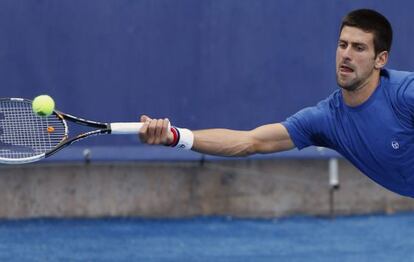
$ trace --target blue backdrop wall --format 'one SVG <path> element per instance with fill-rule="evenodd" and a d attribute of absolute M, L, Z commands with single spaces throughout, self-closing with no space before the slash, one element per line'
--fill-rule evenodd
<path fill-rule="evenodd" d="M 66 0 L 62 1 L 30 0 L 2 0 L 0 4 L 0 88 L 2 97 L 19 97 L 32 98 L 39 94 L 47 93 L 54 97 L 60 110 L 88 118 L 107 121 L 135 121 L 143 113 L 156 117 L 168 117 L 177 125 L 194 129 L 214 127 L 249 129 L 262 124 L 281 121 L 301 108 L 315 104 L 335 90 L 335 52 L 340 20 L 350 10 L 363 7 L 377 9 L 386 15 L 394 25 L 395 39 L 389 67 L 414 71 L 414 52 L 411 44 L 414 38 L 414 27 L 412 21 L 413 1 L 278 0 L 231 0 L 221 1 L 205 0 L 201 1 L 187 0 Z M 92 139 L 91 143 L 118 145 L 137 143 L 135 137 L 109 139 Z"/>

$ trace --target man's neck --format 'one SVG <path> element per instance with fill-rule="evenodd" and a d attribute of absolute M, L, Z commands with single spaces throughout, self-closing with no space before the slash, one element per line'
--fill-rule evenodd
<path fill-rule="evenodd" d="M 344 89 L 342 89 L 342 93 L 345 104 L 351 107 L 355 107 L 360 105 L 369 99 L 369 98 L 374 92 L 378 86 L 379 84 L 380 78 L 380 74 L 378 73 L 379 74 L 374 74 L 371 79 L 368 79 L 368 81 L 362 84 L 360 87 L 353 91 L 349 91 Z"/>

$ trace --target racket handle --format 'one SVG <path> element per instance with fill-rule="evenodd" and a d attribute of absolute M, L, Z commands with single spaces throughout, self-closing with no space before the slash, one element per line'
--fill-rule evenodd
<path fill-rule="evenodd" d="M 138 134 L 139 131 L 143 125 L 143 123 L 141 122 L 119 122 L 117 123 L 110 123 L 111 133 L 112 134 Z"/>
<path fill-rule="evenodd" d="M 139 131 L 142 127 L 144 123 L 142 122 L 117 122 L 113 123 L 110 123 L 111 134 L 138 134 Z M 171 124 L 169 122 L 168 127 L 168 131 L 171 127 Z"/>

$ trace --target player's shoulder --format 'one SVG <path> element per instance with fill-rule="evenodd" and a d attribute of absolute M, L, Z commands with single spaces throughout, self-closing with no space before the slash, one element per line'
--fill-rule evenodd
<path fill-rule="evenodd" d="M 386 77 L 383 83 L 387 88 L 383 89 L 388 95 L 388 97 L 394 108 L 399 109 L 395 112 L 406 122 L 407 126 L 412 126 L 412 115 L 414 108 L 414 73 L 412 72 L 392 70 L 382 70 L 381 74 L 383 78 Z"/>
<path fill-rule="evenodd" d="M 414 72 L 404 71 L 395 70 L 391 69 L 382 69 L 381 72 L 381 76 L 387 79 L 389 81 L 387 81 L 389 85 L 397 87 L 407 82 L 407 80 L 413 80 L 414 78 Z"/>

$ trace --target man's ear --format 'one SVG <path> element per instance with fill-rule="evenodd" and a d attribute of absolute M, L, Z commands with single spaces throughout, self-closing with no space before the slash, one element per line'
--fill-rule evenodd
<path fill-rule="evenodd" d="M 389 54 L 389 52 L 387 51 L 382 51 L 377 55 L 375 59 L 375 63 L 374 67 L 377 69 L 379 69 L 383 68 L 386 64 L 388 60 Z"/>

